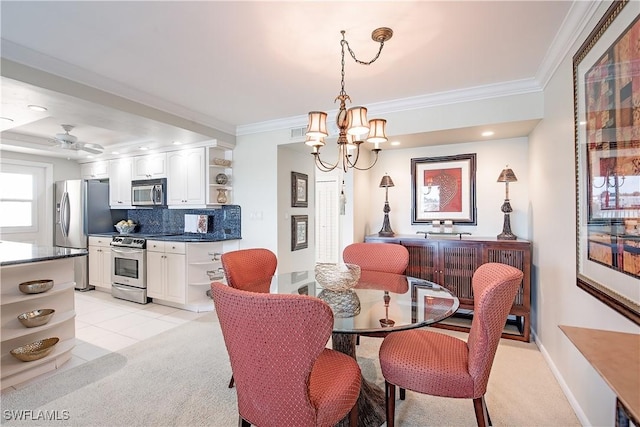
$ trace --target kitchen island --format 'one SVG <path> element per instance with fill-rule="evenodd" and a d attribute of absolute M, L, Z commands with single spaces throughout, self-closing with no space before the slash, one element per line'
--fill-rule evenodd
<path fill-rule="evenodd" d="M 1 347 L 0 353 L 1 388 L 5 388 L 18 384 L 59 367 L 71 358 L 71 351 L 75 345 L 74 258 L 88 255 L 88 250 L 33 245 L 26 243 L 0 241 L 0 274 L 2 278 L 0 286 Z M 26 362 L 18 360 L 10 354 L 11 349 L 56 336 L 59 340 L 50 354 L 40 359 Z M 47 324 L 39 326 L 27 328 L 18 321 L 18 315 L 38 309 L 54 309 L 55 313 Z M 24 282 L 44 279 L 53 281 L 53 287 L 45 292 L 34 294 L 25 294 L 20 291 L 18 285 Z"/>

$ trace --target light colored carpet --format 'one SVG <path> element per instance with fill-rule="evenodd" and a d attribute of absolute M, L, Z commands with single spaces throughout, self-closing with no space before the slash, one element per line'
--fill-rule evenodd
<path fill-rule="evenodd" d="M 212 313 L 118 352 L 110 354 L 16 390 L 2 392 L 2 425 L 53 426 L 199 426 L 225 427 L 238 425 L 235 390 L 226 388 L 231 372 L 225 347 L 216 317 Z M 496 356 L 486 399 L 494 426 L 580 426 L 577 419 L 535 344 L 502 340 Z M 438 398 L 408 392 L 406 400 L 396 403 L 396 422 L 398 426 L 474 426 L 475 422 L 472 401 Z M 362 337 L 357 350 L 364 377 L 383 386 L 377 355 L 381 339 Z M 34 417 L 54 414 L 59 420 L 40 420 L 8 421 L 7 411 L 31 410 Z M 450 332 L 463 338 L 467 334 Z"/>

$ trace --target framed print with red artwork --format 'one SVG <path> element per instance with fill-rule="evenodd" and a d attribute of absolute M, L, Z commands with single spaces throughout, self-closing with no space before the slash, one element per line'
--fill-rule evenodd
<path fill-rule="evenodd" d="M 476 166 L 476 153 L 450 156 L 415 158 L 411 159 L 412 181 L 412 224 L 430 223 L 435 220 L 452 220 L 454 224 L 476 225 L 476 195 L 475 188 Z"/>

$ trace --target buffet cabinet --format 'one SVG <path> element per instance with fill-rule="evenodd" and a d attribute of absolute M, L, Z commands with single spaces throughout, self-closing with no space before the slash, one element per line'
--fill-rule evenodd
<path fill-rule="evenodd" d="M 452 291 L 460 299 L 460 308 L 453 317 L 433 326 L 452 330 L 468 331 L 472 320 L 474 299 L 472 287 L 472 277 L 476 269 L 484 263 L 497 262 L 511 265 L 523 271 L 523 280 L 516 294 L 502 337 L 528 342 L 530 338 L 530 292 L 531 270 L 531 243 L 523 240 L 510 241 L 491 238 L 466 238 L 462 239 L 457 235 L 443 238 L 408 236 L 385 237 L 367 236 L 364 242 L 383 242 L 401 244 L 409 250 L 409 264 L 405 272 L 406 275 L 434 282 Z"/>

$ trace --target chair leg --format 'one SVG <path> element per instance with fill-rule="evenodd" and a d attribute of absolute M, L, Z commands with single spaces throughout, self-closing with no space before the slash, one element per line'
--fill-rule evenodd
<path fill-rule="evenodd" d="M 489 418 L 488 412 L 485 400 L 483 395 L 482 397 L 473 399 L 474 408 L 478 427 L 486 427 L 491 426 L 491 422 Z"/>
<path fill-rule="evenodd" d="M 360 334 L 356 335 L 356 345 L 359 345 L 360 343 L 360 335 L 358 335 Z"/>
<path fill-rule="evenodd" d="M 396 386 L 386 381 L 385 382 L 386 418 L 387 423 L 387 427 L 394 427 L 395 405 L 395 390 Z"/>
<path fill-rule="evenodd" d="M 239 421 L 238 426 L 241 427 L 250 427 L 251 425 L 248 421 L 244 420 L 240 415 L 239 417 Z"/>
<path fill-rule="evenodd" d="M 232 374 L 228 387 L 229 388 L 233 388 L 234 386 L 234 378 Z"/>
<path fill-rule="evenodd" d="M 352 408 L 350 412 L 349 419 L 349 423 L 350 427 L 358 427 L 358 403 L 356 402 Z"/>
<path fill-rule="evenodd" d="M 401 387 L 399 389 L 400 400 L 405 400 L 406 396 L 406 389 L 405 389 Z"/>

